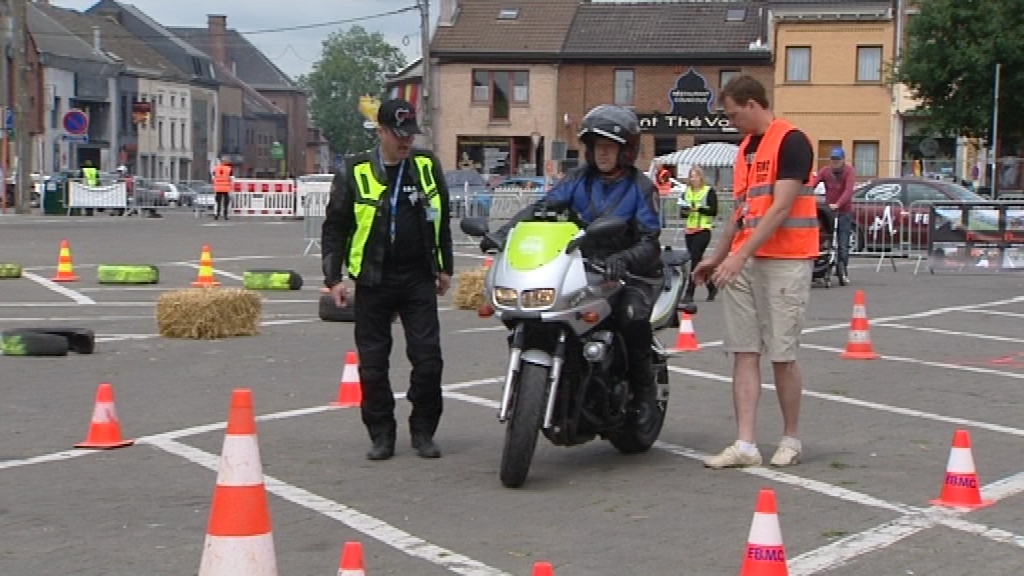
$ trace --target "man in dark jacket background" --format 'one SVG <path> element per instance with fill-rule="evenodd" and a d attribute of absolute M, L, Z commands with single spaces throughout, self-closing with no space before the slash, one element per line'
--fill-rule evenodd
<path fill-rule="evenodd" d="M 349 293 L 342 277 L 344 268 L 355 282 L 355 335 L 362 392 L 361 416 L 373 443 L 367 457 L 372 460 L 384 460 L 394 456 L 396 435 L 395 402 L 389 378 L 389 358 L 392 346 L 391 324 L 396 313 L 400 316 L 407 343 L 406 352 L 412 368 L 407 398 L 413 404 L 409 424 L 413 448 L 421 458 L 438 458 L 441 454 L 433 439 L 442 413 L 441 377 L 443 367 L 437 297 L 448 292 L 454 267 L 449 216 L 449 195 L 439 160 L 430 152 L 411 148 L 413 137 L 420 133 L 413 106 L 405 100 L 395 99 L 382 103 L 377 115 L 379 145 L 370 151 L 347 158 L 335 175 L 322 229 L 322 254 L 325 283 L 338 306 L 349 305 Z"/>
<path fill-rule="evenodd" d="M 838 250 L 837 267 L 837 273 L 843 280 L 844 284 L 849 282 L 848 272 L 850 240 L 852 220 L 852 200 L 855 181 L 855 173 L 853 167 L 845 162 L 845 154 L 843 148 L 834 148 L 830 154 L 830 165 L 822 168 L 816 176 L 818 182 L 824 183 L 826 202 L 831 210 L 836 214 L 838 220 L 837 235 Z"/>

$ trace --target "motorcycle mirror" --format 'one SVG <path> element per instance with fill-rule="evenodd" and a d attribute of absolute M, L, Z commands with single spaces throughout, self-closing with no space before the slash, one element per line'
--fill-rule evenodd
<path fill-rule="evenodd" d="M 602 217 L 595 220 L 586 227 L 586 236 L 593 238 L 609 238 L 621 235 L 625 233 L 627 229 L 627 223 L 624 219 L 617 217 Z"/>
<path fill-rule="evenodd" d="M 488 222 L 486 218 L 472 217 L 464 218 L 460 221 L 460 228 L 463 233 L 473 237 L 481 237 L 485 235 L 489 232 Z"/>

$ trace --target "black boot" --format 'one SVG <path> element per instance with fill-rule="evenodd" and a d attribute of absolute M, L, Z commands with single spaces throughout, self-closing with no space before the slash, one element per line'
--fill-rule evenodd
<path fill-rule="evenodd" d="M 649 348 L 645 353 L 633 355 L 630 372 L 630 384 L 634 393 L 634 406 L 637 415 L 636 420 L 638 428 L 643 428 L 650 424 L 657 414 L 657 387 L 651 362 L 651 355 Z"/>
<path fill-rule="evenodd" d="M 420 432 L 413 432 L 411 435 L 412 446 L 420 458 L 441 458 L 441 452 L 439 448 L 435 443 L 430 435 Z"/>
<path fill-rule="evenodd" d="M 370 434 L 372 442 L 372 446 L 366 455 L 367 459 L 376 461 L 389 459 L 393 456 L 395 452 L 396 430 L 394 424 L 393 426 L 377 431 L 371 431 Z"/>

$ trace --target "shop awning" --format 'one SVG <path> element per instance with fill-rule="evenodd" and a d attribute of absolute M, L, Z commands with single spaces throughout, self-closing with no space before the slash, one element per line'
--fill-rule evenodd
<path fill-rule="evenodd" d="M 739 147 L 735 144 L 720 142 L 711 142 L 671 153 L 654 159 L 654 164 L 677 165 L 684 165 L 688 166 L 697 165 L 706 168 L 723 168 L 732 167 Z"/>

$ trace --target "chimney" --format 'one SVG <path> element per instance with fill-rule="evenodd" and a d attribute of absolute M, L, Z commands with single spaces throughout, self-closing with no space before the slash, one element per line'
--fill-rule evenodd
<path fill-rule="evenodd" d="M 437 25 L 442 26 L 450 26 L 454 24 L 454 18 L 458 5 L 458 0 L 440 0 L 439 4 Z"/>
<path fill-rule="evenodd" d="M 102 52 L 101 36 L 99 27 L 96 26 L 92 26 L 93 35 L 93 39 L 94 49 L 98 52 Z"/>
<path fill-rule="evenodd" d="M 227 33 L 226 16 L 222 15 L 208 15 L 208 30 L 210 50 L 210 56 L 215 62 L 223 66 L 227 66 L 226 45 L 226 37 Z"/>

